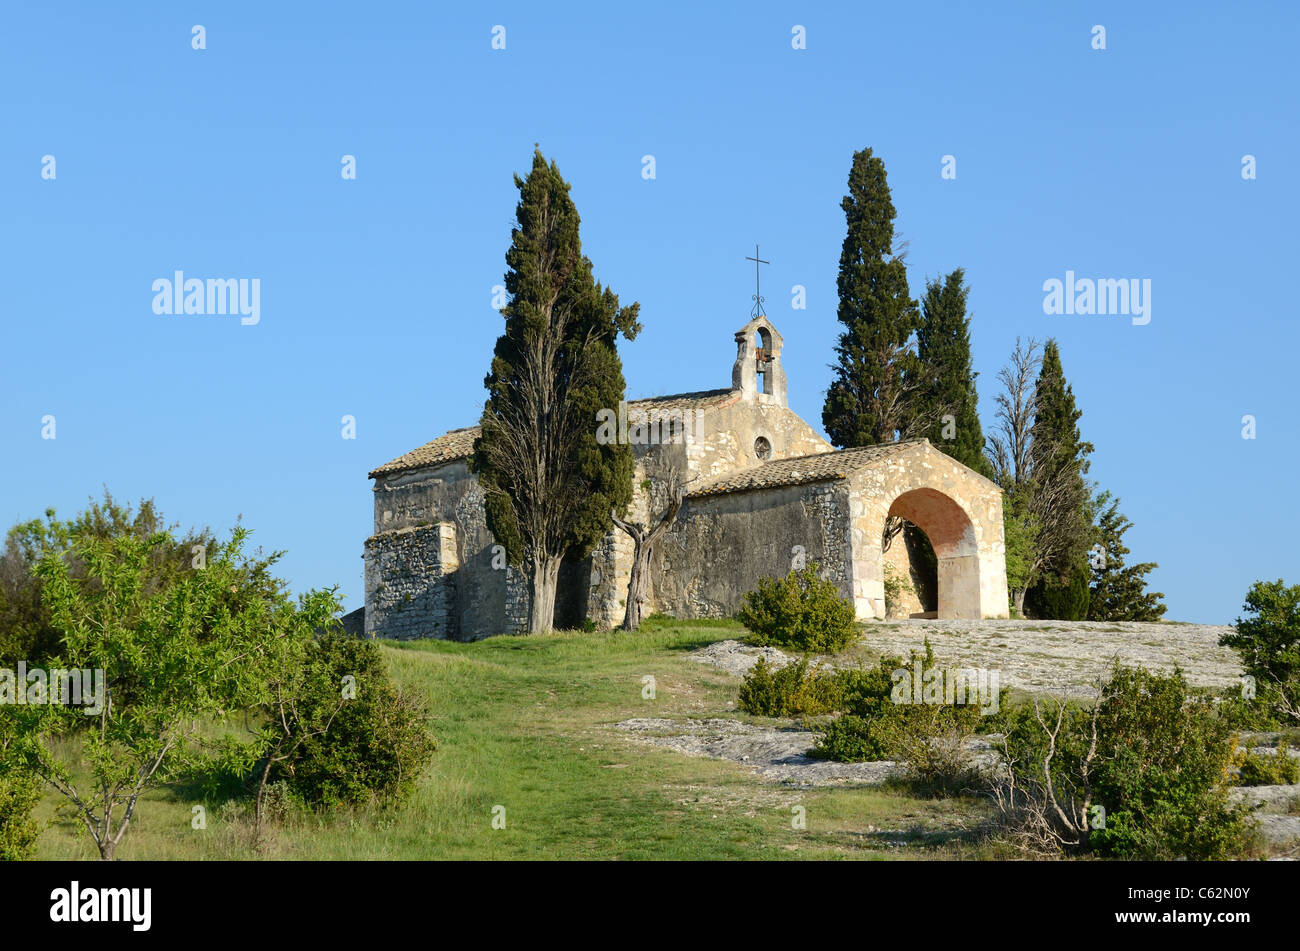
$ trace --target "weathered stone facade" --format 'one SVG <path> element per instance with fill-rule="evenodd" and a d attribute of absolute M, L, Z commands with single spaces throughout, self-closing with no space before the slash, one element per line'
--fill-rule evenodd
<path fill-rule="evenodd" d="M 685 618 L 731 615 L 761 577 L 782 575 L 801 564 L 816 562 L 853 602 L 861 619 L 885 616 L 882 534 L 885 518 L 894 514 L 918 525 L 930 540 L 938 560 L 938 609 L 941 617 L 1006 617 L 1007 609 L 1000 489 L 922 441 L 838 452 L 786 406 L 786 377 L 780 361 L 783 341 L 766 317 L 757 317 L 739 331 L 731 388 L 630 402 L 608 416 L 635 450 L 634 498 L 627 517 L 644 525 L 666 500 L 665 475 L 670 466 L 685 476 L 687 496 L 677 520 L 659 541 L 653 559 L 649 609 Z M 530 602 L 525 576 L 507 563 L 486 525 L 482 491 L 467 466 L 478 427 L 451 432 L 373 471 L 376 533 L 366 544 L 366 632 L 371 636 L 467 638 L 526 630 Z M 605 629 L 622 622 L 632 559 L 631 539 L 614 529 L 587 558 L 562 570 L 555 622 L 576 625 L 586 618 Z M 902 572 L 915 574 L 900 539 L 887 555 Z"/>
<path fill-rule="evenodd" d="M 803 564 L 818 563 L 823 576 L 836 581 L 847 596 L 852 570 L 849 524 L 849 497 L 842 484 L 823 482 L 811 484 L 688 498 L 677 520 L 659 545 L 654 565 L 654 609 L 680 617 L 722 617 L 734 613 L 745 593 L 753 589 L 761 577 L 778 577 Z"/>
<path fill-rule="evenodd" d="M 482 491 L 475 476 L 470 473 L 465 455 L 418 468 L 374 474 L 375 534 L 367 543 L 365 555 L 366 629 L 368 634 L 398 637 L 431 636 L 469 638 L 484 633 L 506 633 L 526 630 L 528 613 L 527 584 L 520 571 L 508 565 L 486 525 Z M 409 606 L 398 611 L 382 596 L 380 585 L 402 590 L 404 596 L 424 584 L 433 584 L 435 570 L 449 606 L 450 619 L 444 626 L 431 617 L 423 623 Z M 437 569 L 426 563 L 413 543 L 397 544 L 385 541 L 402 533 L 437 523 L 450 523 L 456 529 L 447 543 L 447 557 L 439 556 Z M 467 452 L 474 439 L 455 438 L 449 453 Z M 470 431 L 459 431 L 448 436 L 459 437 Z"/>
<path fill-rule="evenodd" d="M 432 525 L 408 527 L 381 532 L 367 539 L 365 557 L 366 568 L 365 583 L 367 613 L 373 614 L 375 626 L 383 631 L 385 636 L 400 639 L 420 637 L 455 637 L 458 629 L 454 580 L 459 566 L 456 541 L 456 526 L 448 521 Z"/>

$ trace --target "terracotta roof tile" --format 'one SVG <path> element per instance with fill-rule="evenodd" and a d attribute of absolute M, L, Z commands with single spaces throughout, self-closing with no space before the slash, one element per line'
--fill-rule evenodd
<path fill-rule="evenodd" d="M 465 459 L 472 455 L 474 443 L 482 431 L 478 425 L 451 431 L 371 471 L 369 478 Z M 645 398 L 628 402 L 629 412 L 650 409 L 663 413 L 678 410 L 702 409 L 725 404 L 739 397 L 739 393 L 730 389 L 712 390 Z"/>
<path fill-rule="evenodd" d="M 687 492 L 687 497 L 702 497 L 737 492 L 844 479 L 852 472 L 929 441 L 922 439 L 768 461 L 746 469 L 725 473 Z"/>
<path fill-rule="evenodd" d="M 407 470 L 440 464 L 469 457 L 473 451 L 473 446 L 480 433 L 480 427 L 474 426 L 451 431 L 369 472 L 369 478 Z"/>

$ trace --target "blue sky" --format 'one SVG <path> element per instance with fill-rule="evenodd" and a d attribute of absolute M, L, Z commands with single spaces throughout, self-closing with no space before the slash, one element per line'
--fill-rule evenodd
<path fill-rule="evenodd" d="M 240 514 L 265 548 L 288 550 L 281 569 L 297 590 L 339 584 L 349 610 L 362 604 L 362 544 L 372 525 L 369 469 L 479 415 L 491 348 L 502 326 L 490 298 L 502 275 L 516 198 L 511 173 L 527 171 L 535 141 L 570 180 L 596 276 L 642 309 L 643 335 L 621 349 L 631 397 L 728 385 L 735 330 L 749 318 L 754 242 L 762 244 L 768 313 L 783 333 L 792 408 L 818 427 L 835 337 L 835 278 L 844 225 L 840 204 L 853 151 L 871 145 L 888 169 L 915 297 L 928 277 L 967 268 L 983 421 L 992 428 L 994 378 L 1018 337 L 1056 337 L 1095 452 L 1091 476 L 1123 498 L 1133 558 L 1156 561 L 1172 619 L 1228 623 L 1253 579 L 1298 581 L 1296 309 L 1287 279 L 1297 255 L 1297 11 L 1290 3 L 1139 5 L 1125 3 L 620 5 L 267 4 L 261 3 L 7 3 L 0 33 L 0 201 L 5 307 L 0 389 L 0 517 L 7 525 L 54 507 L 70 515 L 106 485 L 120 498 L 154 497 L 172 520 L 226 531 Z M 152 282 L 179 269 L 188 276 L 260 279 L 261 319 L 155 316 Z M 1043 281 L 1077 275 L 1152 280 L 1151 320 L 1043 314 Z M 790 308 L 794 284 L 807 287 L 807 310 Z M 191 49 L 192 25 L 206 27 L 206 50 Z M 343 155 L 356 156 L 356 180 L 340 177 Z M 941 179 L 942 156 L 955 156 L 957 178 Z M 1243 415 L 1256 417 L 1257 439 L 1242 439 Z M 355 416 L 357 439 L 342 439 L 342 416 Z M 1242 180 L 1245 154 L 1256 156 L 1257 179 Z M 793 26 L 806 28 L 806 50 L 791 49 Z M 493 26 L 505 26 L 506 49 L 492 50 Z M 42 439 L 43 416 L 56 417 L 56 439 Z M 1106 27 L 1106 50 L 1091 48 L 1096 24 Z M 42 156 L 54 155 L 56 178 L 42 179 Z M 655 156 L 656 178 L 641 177 L 645 154 Z"/>

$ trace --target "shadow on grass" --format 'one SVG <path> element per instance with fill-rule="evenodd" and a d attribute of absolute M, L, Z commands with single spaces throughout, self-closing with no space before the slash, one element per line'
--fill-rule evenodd
<path fill-rule="evenodd" d="M 186 775 L 162 788 L 167 798 L 174 802 L 207 803 L 247 799 L 252 797 L 255 771 L 243 774 L 231 769 L 220 763 L 204 762 L 197 766 Z"/>
<path fill-rule="evenodd" d="M 989 822 L 982 822 L 966 828 L 929 828 L 919 822 L 902 829 L 841 830 L 830 835 L 832 841 L 848 842 L 858 848 L 887 852 L 901 849 L 940 850 L 954 846 L 975 846 L 987 844 L 993 831 L 993 825 Z"/>

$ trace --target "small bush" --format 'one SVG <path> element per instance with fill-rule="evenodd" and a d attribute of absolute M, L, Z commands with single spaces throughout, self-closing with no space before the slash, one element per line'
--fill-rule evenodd
<path fill-rule="evenodd" d="M 1300 762 L 1289 754 L 1288 745 L 1285 739 L 1279 739 L 1275 755 L 1260 754 L 1246 749 L 1236 749 L 1232 762 L 1238 770 L 1236 784 L 1241 786 L 1292 785 L 1300 781 Z"/>
<path fill-rule="evenodd" d="M 285 823 L 297 815 L 304 811 L 305 806 L 302 800 L 289 783 L 282 781 L 269 784 L 265 790 L 263 807 L 267 818 L 274 822 Z"/>
<path fill-rule="evenodd" d="M 843 715 L 827 724 L 824 735 L 810 752 L 812 756 L 842 762 L 880 761 L 892 758 L 892 746 L 888 720 L 896 713 L 890 697 L 892 689 L 892 671 L 903 666 L 905 661 L 897 657 L 884 657 L 874 667 L 842 670 L 837 673 L 840 696 L 839 705 Z"/>
<path fill-rule="evenodd" d="M 808 658 L 803 658 L 775 671 L 764 658 L 760 658 L 746 675 L 739 691 L 739 707 L 752 715 L 775 717 L 815 716 L 833 711 L 841 701 L 840 685 L 836 677 L 820 674 L 818 668 L 808 669 Z"/>
<path fill-rule="evenodd" d="M 41 786 L 39 778 L 25 763 L 19 751 L 19 731 L 16 723 L 8 710 L 0 709 L 0 861 L 22 860 L 30 857 L 41 828 L 31 814 L 40 800 Z"/>
<path fill-rule="evenodd" d="M 1190 698 L 1180 670 L 1166 677 L 1136 668 L 1117 668 L 1102 694 L 1100 717 L 1101 758 L 1096 778 L 1097 801 L 1107 806 L 1106 826 L 1092 834 L 1092 846 L 1101 853 L 1119 857 L 1164 859 L 1186 856 L 1190 859 L 1224 858 L 1233 853 L 1245 835 L 1249 820 L 1244 811 L 1230 806 L 1222 780 L 1231 751 L 1230 731 L 1207 703 Z"/>
<path fill-rule="evenodd" d="M 745 595 L 743 606 L 735 617 L 751 632 L 750 642 L 759 645 L 772 645 L 804 652 L 835 652 L 844 648 L 856 637 L 855 612 L 852 602 L 842 597 L 836 584 L 819 576 L 817 565 L 811 564 L 802 570 L 794 571 L 779 579 L 762 578 L 756 589 Z"/>
<path fill-rule="evenodd" d="M 1075 567 L 1062 577 L 1050 574 L 1043 576 L 1026 592 L 1025 611 L 1034 619 L 1087 620 L 1090 600 L 1090 588 L 1091 570 L 1085 565 Z"/>
<path fill-rule="evenodd" d="M 886 612 L 886 618 L 893 618 L 899 615 L 900 605 L 900 600 L 905 593 L 915 593 L 913 586 L 906 579 L 898 574 L 892 562 L 885 561 L 884 566 L 884 589 Z"/>
<path fill-rule="evenodd" d="M 407 796 L 436 747 L 426 727 L 424 710 L 411 698 L 400 693 L 389 678 L 379 646 L 335 633 L 321 637 L 313 647 L 312 665 L 322 673 L 312 681 L 321 695 L 313 701 L 322 705 L 335 704 L 343 677 L 355 677 L 356 698 L 348 700 L 334 717 L 326 733 L 306 739 L 291 758 L 276 767 L 272 778 L 283 781 L 294 795 L 309 805 L 359 804 L 374 798 L 397 800 Z"/>
<path fill-rule="evenodd" d="M 1279 729 L 1282 725 L 1271 706 L 1256 696 L 1246 697 L 1241 686 L 1234 686 L 1209 695 L 1216 697 L 1218 714 L 1231 729 L 1243 732 L 1271 732 Z"/>
<path fill-rule="evenodd" d="M 870 720 L 851 714 L 844 714 L 827 724 L 824 734 L 809 755 L 839 762 L 870 762 L 890 759 L 892 746 L 883 720 Z"/>
<path fill-rule="evenodd" d="M 945 796 L 978 789 L 982 778 L 982 769 L 968 745 L 975 732 L 970 719 L 946 715 L 952 708 L 928 706 L 916 708 L 916 714 L 897 718 L 891 725 L 890 746 L 902 763 L 901 779 L 917 793 L 932 796 Z"/>
<path fill-rule="evenodd" d="M 896 691 L 896 671 L 905 670 L 913 676 L 919 663 L 923 677 L 937 667 L 931 646 L 926 642 L 924 655 L 913 652 L 906 661 L 898 657 L 884 657 L 874 667 L 843 671 L 839 675 L 843 716 L 829 724 L 813 755 L 840 761 L 901 760 L 905 779 L 921 792 L 948 794 L 970 785 L 978 777 L 975 760 L 966 742 L 982 728 L 991 730 L 999 722 L 984 716 L 978 703 L 963 704 L 907 702 Z M 1006 690 L 1001 690 L 998 699 L 1000 705 L 1005 700 Z"/>

